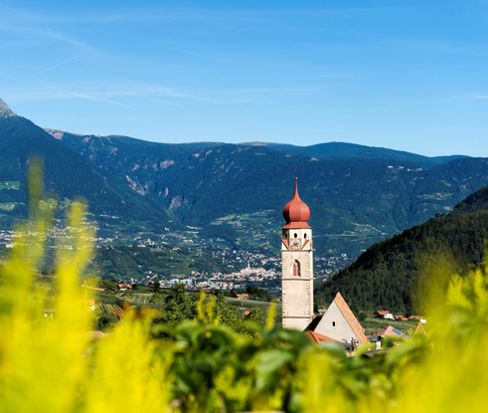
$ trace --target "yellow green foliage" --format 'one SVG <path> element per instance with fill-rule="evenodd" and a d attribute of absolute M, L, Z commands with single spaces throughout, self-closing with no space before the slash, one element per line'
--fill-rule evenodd
<path fill-rule="evenodd" d="M 54 285 L 39 281 L 38 276 L 44 261 L 54 203 L 42 201 L 42 189 L 32 190 L 31 221 L 17 228 L 14 249 L 0 267 L 0 412 L 16 413 L 188 412 L 278 411 L 323 413 L 375 412 L 429 413 L 462 412 L 485 412 L 488 383 L 488 280 L 486 268 L 473 271 L 466 277 L 452 276 L 438 263 L 435 278 L 451 281 L 432 284 L 426 308 L 428 319 L 426 333 L 393 344 L 385 351 L 375 352 L 366 344 L 351 358 L 338 346 L 320 347 L 313 344 L 302 332 L 286 330 L 274 325 L 274 305 L 264 326 L 248 321 L 239 332 L 223 324 L 219 312 L 219 302 L 202 294 L 198 303 L 196 319 L 169 325 L 157 323 L 150 312 L 126 309 L 121 321 L 102 337 L 94 340 L 92 331 L 95 316 L 89 305 L 92 289 L 81 287 L 91 281 L 85 271 L 93 255 L 92 232 L 83 222 L 84 208 L 81 203 L 72 203 L 67 223 L 68 237 L 58 240 Z"/>
<path fill-rule="evenodd" d="M 52 287 L 36 279 L 42 263 L 49 234 L 49 224 L 52 204 L 39 202 L 30 223 L 18 228 L 15 246 L 7 260 L 2 263 L 0 273 L 0 412 L 24 413 L 41 412 L 58 413 L 77 412 L 168 412 L 168 386 L 164 378 L 164 358 L 157 356 L 155 345 L 149 338 L 149 323 L 129 315 L 115 327 L 113 331 L 98 343 L 93 343 L 91 333 L 94 315 L 90 308 L 91 290 L 81 286 L 86 267 L 92 256 L 91 232 L 82 222 L 85 208 L 79 203 L 72 204 L 67 225 L 69 236 L 61 241 L 57 249 L 55 283 Z"/>
<path fill-rule="evenodd" d="M 148 340 L 149 322 L 135 319 L 134 314 L 129 313 L 116 327 L 112 333 L 103 339 L 98 347 L 93 361 L 94 369 L 92 374 L 87 378 L 86 389 L 86 412 L 96 413 L 115 412 L 167 412 L 168 400 L 167 383 L 165 379 L 166 368 L 163 357 L 156 357 L 156 351 L 155 344 Z"/>

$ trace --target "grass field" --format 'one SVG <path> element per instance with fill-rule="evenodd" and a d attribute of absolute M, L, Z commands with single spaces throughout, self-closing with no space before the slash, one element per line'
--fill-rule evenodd
<path fill-rule="evenodd" d="M 373 335 L 379 330 L 390 325 L 401 331 L 406 334 L 409 334 L 410 331 L 415 329 L 417 325 L 418 321 L 414 320 L 404 321 L 388 320 L 371 317 L 369 317 L 362 321 L 361 322 L 366 331 L 366 335 Z"/>

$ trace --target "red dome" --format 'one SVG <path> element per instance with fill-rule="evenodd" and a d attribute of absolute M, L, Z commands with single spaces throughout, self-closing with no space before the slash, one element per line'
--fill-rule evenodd
<path fill-rule="evenodd" d="M 295 177 L 295 188 L 293 198 L 284 206 L 283 211 L 283 216 L 287 224 L 282 228 L 311 228 L 308 224 L 308 220 L 310 219 L 310 210 L 307 204 L 302 201 L 299 196 L 298 191 L 298 187 L 297 180 Z"/>

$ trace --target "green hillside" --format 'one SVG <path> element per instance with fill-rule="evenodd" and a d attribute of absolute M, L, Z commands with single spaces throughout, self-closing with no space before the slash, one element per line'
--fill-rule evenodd
<path fill-rule="evenodd" d="M 419 281 L 426 268 L 437 257 L 441 257 L 451 264 L 451 260 L 458 273 L 463 274 L 470 268 L 477 267 L 482 263 L 488 237 L 488 186 L 471 195 L 458 205 L 451 213 L 434 218 L 422 225 L 416 226 L 389 240 L 375 245 L 362 254 L 353 264 L 317 288 L 317 297 L 319 302 L 328 302 L 338 290 L 347 297 L 349 302 L 356 308 L 369 309 L 386 308 L 390 310 L 407 312 L 416 310 L 416 297 L 426 292 L 419 289 Z"/>
<path fill-rule="evenodd" d="M 276 232 L 282 224 L 281 208 L 290 196 L 292 177 L 297 174 L 300 179 L 300 192 L 312 210 L 311 223 L 315 229 L 317 253 L 335 250 L 355 257 L 372 244 L 448 210 L 465 197 L 488 183 L 488 163 L 485 159 L 461 157 L 433 158 L 393 150 L 341 143 L 329 143 L 307 147 L 257 143 L 237 145 L 201 143 L 181 145 L 150 142 L 119 136 L 102 137 L 90 135 L 82 136 L 53 131 L 68 147 L 90 160 L 100 173 L 165 210 L 175 222 L 201 227 L 204 235 L 213 236 L 219 232 L 234 246 L 243 233 L 257 233 L 257 238 L 268 238 L 268 254 L 279 248 Z M 220 225 L 229 216 L 238 216 L 232 231 L 229 225 Z M 250 215 L 255 216 L 253 221 L 244 218 Z"/>

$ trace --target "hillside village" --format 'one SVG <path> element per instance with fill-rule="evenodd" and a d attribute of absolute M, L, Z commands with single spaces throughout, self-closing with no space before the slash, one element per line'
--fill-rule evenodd
<path fill-rule="evenodd" d="M 252 252 L 239 248 L 233 248 L 218 240 L 203 238 L 196 233 L 195 229 L 178 233 L 159 234 L 144 232 L 133 234 L 122 231 L 109 231 L 98 228 L 98 232 L 96 237 L 90 240 L 96 244 L 99 254 L 103 255 L 104 249 L 111 249 L 118 246 L 130 248 L 137 253 L 137 250 L 147 251 L 152 254 L 162 254 L 162 248 L 170 250 L 164 253 L 170 260 L 172 252 L 186 252 L 190 244 L 194 250 L 201 248 L 208 252 L 219 266 L 227 269 L 226 271 L 196 270 L 184 271 L 185 266 L 170 268 L 161 273 L 157 268 L 151 269 L 150 263 L 141 263 L 134 274 L 118 273 L 116 266 L 111 274 L 98 274 L 103 278 L 112 278 L 137 284 L 146 285 L 155 282 L 159 282 L 162 288 L 166 288 L 178 282 L 185 284 L 190 291 L 200 288 L 231 290 L 242 290 L 248 285 L 253 285 L 257 283 L 270 288 L 272 294 L 277 296 L 280 278 L 279 273 L 279 259 L 269 253 Z M 335 273 L 350 261 L 346 253 L 338 254 L 332 253 L 316 259 L 316 264 L 319 269 L 318 278 L 326 278 Z M 0 229 L 0 250 L 7 251 L 14 247 L 15 234 L 13 229 Z M 62 225 L 62 221 L 58 221 L 51 234 L 54 239 L 64 237 L 66 233 Z M 52 243 L 49 248 L 56 248 L 56 244 Z M 97 229 L 94 223 L 92 228 Z"/>

